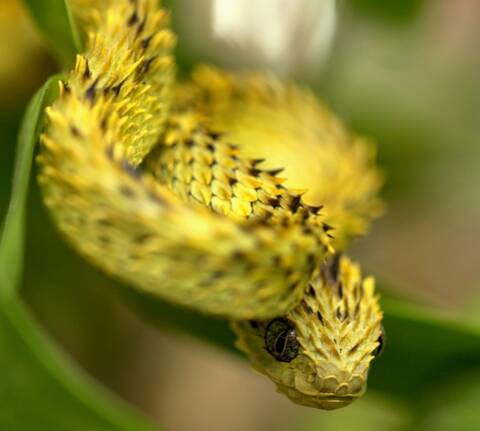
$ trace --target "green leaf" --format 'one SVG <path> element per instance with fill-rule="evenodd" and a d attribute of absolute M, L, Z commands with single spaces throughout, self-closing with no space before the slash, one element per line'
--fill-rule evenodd
<path fill-rule="evenodd" d="M 44 335 L 23 307 L 15 298 L 0 306 L 0 367 L 3 371 L 0 381 L 0 430 L 13 431 L 155 431 L 155 427 L 133 412 L 126 404 L 115 398 L 90 380 L 84 373 L 72 366 L 69 362 Z"/>
<path fill-rule="evenodd" d="M 69 0 L 24 0 L 24 2 L 38 26 L 45 36 L 55 54 L 60 65 L 66 68 L 70 68 L 73 64 L 76 53 L 80 52 L 82 48 L 81 39 L 70 9 Z"/>
<path fill-rule="evenodd" d="M 419 420 L 410 428 L 419 431 L 426 431 L 430 430 L 441 431 L 478 431 L 480 428 L 480 415 L 478 409 L 480 402 L 480 372 L 469 373 L 454 381 L 449 381 L 439 390 L 434 393 L 419 406 Z"/>
<path fill-rule="evenodd" d="M 407 22 L 417 15 L 425 2 L 425 0 L 391 0 L 387 1 L 369 0 L 348 0 L 353 9 L 370 16 L 394 23 L 403 23 Z"/>
<path fill-rule="evenodd" d="M 37 142 L 42 120 L 42 114 L 45 107 L 56 95 L 58 84 L 59 76 L 54 76 L 48 80 L 32 99 L 25 113 L 18 138 L 16 162 L 14 175 L 12 195 L 0 239 L 0 299 L 13 293 L 18 286 L 23 266 L 24 221 L 30 174 L 34 149 Z"/>
<path fill-rule="evenodd" d="M 396 300 L 383 299 L 383 306 L 385 313 L 384 324 L 387 336 L 386 348 L 383 355 L 374 362 L 369 380 L 370 387 L 389 393 L 393 396 L 404 398 L 413 401 L 422 397 L 427 392 L 439 387 L 447 380 L 463 374 L 471 370 L 480 370 L 480 327 L 442 314 L 433 310 Z"/>
<path fill-rule="evenodd" d="M 44 107 L 54 96 L 54 87 L 59 77 L 52 77 L 36 94 L 29 105 L 19 135 L 13 190 L 9 209 L 0 242 L 0 368 L 3 372 L 0 381 L 0 430 L 11 431 L 53 430 L 66 431 L 155 431 L 154 427 L 134 412 L 125 404 L 94 383 L 86 376 L 72 365 L 44 334 L 28 313 L 15 294 L 22 271 L 25 207 L 34 150 L 41 127 Z"/>

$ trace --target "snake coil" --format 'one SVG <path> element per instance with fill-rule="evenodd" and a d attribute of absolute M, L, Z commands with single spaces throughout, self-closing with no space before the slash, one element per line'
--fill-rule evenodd
<path fill-rule="evenodd" d="M 77 0 L 72 4 L 88 34 L 87 48 L 66 81 L 60 83 L 60 96 L 47 111 L 48 121 L 38 158 L 44 200 L 61 232 L 84 257 L 108 273 L 168 301 L 231 319 L 239 338 L 237 344 L 250 358 L 255 368 L 268 375 L 286 395 L 298 403 L 328 409 L 346 405 L 363 392 L 369 367 L 381 335 L 381 315 L 372 278 L 362 279 L 358 266 L 339 254 L 354 237 L 365 233 L 371 220 L 381 212 L 381 203 L 376 195 L 382 179 L 374 164 L 374 147 L 364 139 L 351 136 L 336 117 L 309 92 L 261 74 L 234 75 L 204 66 L 197 69 L 189 82 L 176 82 L 172 51 L 176 38 L 169 28 L 167 12 L 157 6 L 157 0 L 129 0 L 107 1 Z M 91 5 L 87 15 L 85 2 Z"/>

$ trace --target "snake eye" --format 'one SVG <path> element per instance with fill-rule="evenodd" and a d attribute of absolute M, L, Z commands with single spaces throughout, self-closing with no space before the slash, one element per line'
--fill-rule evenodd
<path fill-rule="evenodd" d="M 385 343 L 386 337 L 384 328 L 382 326 L 381 331 L 381 333 L 377 341 L 379 343 L 378 345 L 372 353 L 375 358 L 380 356 L 383 352 L 385 345 Z"/>
<path fill-rule="evenodd" d="M 295 328 L 286 319 L 278 318 L 271 321 L 268 325 L 265 332 L 265 345 L 268 352 L 276 359 L 281 362 L 290 362 L 298 355 L 299 349 L 299 344 L 296 338 Z"/>

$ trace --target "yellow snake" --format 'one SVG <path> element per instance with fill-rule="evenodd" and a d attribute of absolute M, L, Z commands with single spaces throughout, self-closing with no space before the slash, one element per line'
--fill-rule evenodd
<path fill-rule="evenodd" d="M 239 348 L 247 354 L 256 369 L 272 378 L 278 389 L 299 404 L 327 409 L 345 406 L 364 392 L 369 366 L 382 344 L 381 314 L 372 278 L 362 279 L 359 267 L 341 254 L 353 237 L 365 233 L 371 220 L 381 212 L 381 203 L 376 195 L 382 181 L 374 163 L 373 145 L 348 133 L 339 120 L 308 91 L 261 74 L 236 75 L 201 66 L 187 83 L 176 82 L 172 51 L 176 40 L 168 25 L 168 13 L 158 7 L 157 0 L 125 0 L 107 1 L 77 0 L 72 3 L 88 35 L 85 53 L 77 57 L 76 67 L 60 85 L 60 96 L 47 111 L 48 124 L 41 140 L 39 179 L 46 203 L 60 231 L 83 256 L 108 273 L 168 301 L 232 320 Z"/>

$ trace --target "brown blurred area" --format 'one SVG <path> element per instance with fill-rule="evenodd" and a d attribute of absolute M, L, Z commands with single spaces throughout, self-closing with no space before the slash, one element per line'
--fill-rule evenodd
<path fill-rule="evenodd" d="M 0 100 L 0 105 L 3 110 L 13 105 L 18 106 L 25 102 L 36 88 L 42 84 L 44 76 L 54 71 L 54 64 L 49 56 L 44 42 L 39 33 L 33 25 L 20 0 L 2 0 L 0 7 Z"/>
<path fill-rule="evenodd" d="M 357 242 L 351 254 L 378 278 L 384 291 L 476 317 L 480 308 L 480 207 L 478 193 L 480 186 L 480 50 L 480 6 L 476 0 L 431 0 L 425 2 L 419 13 L 406 24 L 394 25 L 357 13 L 343 2 L 338 12 L 337 32 L 331 55 L 321 70 L 299 71 L 353 128 L 374 138 L 379 144 L 379 159 L 387 178 L 384 194 L 389 213 L 373 227 L 371 235 Z M 40 202 L 37 189 L 33 186 L 28 225 L 27 271 L 23 294 L 36 315 L 56 339 L 94 376 L 168 429 L 177 431 L 202 430 L 295 430 L 300 422 L 304 430 L 325 429 L 333 431 L 356 425 L 356 430 L 368 429 L 397 430 L 408 421 L 408 414 L 402 408 L 371 393 L 347 410 L 331 413 L 317 412 L 295 406 L 274 392 L 273 384 L 250 370 L 246 363 L 231 355 L 165 328 L 150 325 L 121 301 L 107 278 L 98 273 L 74 254 L 53 229 Z M 3 211 L 10 184 L 10 174 L 20 107 L 53 67 L 44 45 L 18 1 L 2 0 L 0 7 L 0 45 L 1 205 Z M 188 39 L 189 23 L 197 17 L 188 14 L 190 0 L 171 2 L 175 12 L 187 14 L 176 17 L 180 43 Z M 202 60 L 203 53 L 190 52 L 191 62 Z"/>

